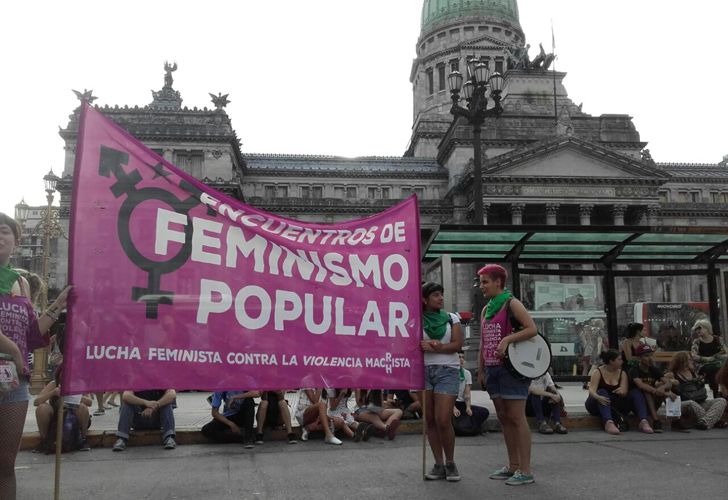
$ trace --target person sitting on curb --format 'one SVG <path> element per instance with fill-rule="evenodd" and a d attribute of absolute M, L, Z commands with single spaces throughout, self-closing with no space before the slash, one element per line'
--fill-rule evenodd
<path fill-rule="evenodd" d="M 220 443 L 243 442 L 244 446 L 249 449 L 254 447 L 253 440 L 254 417 L 255 409 L 254 398 L 259 396 L 258 391 L 222 391 L 213 393 L 209 400 L 211 407 L 211 412 L 213 420 L 202 427 L 201 432 L 207 439 Z M 224 408 L 221 414 L 219 408 L 224 404 Z"/>
<path fill-rule="evenodd" d="M 263 433 L 266 425 L 271 428 L 283 425 L 286 431 L 289 444 L 298 444 L 296 436 L 292 431 L 291 416 L 288 404 L 285 398 L 285 390 L 278 390 L 276 391 L 265 391 L 261 393 L 261 399 L 256 417 L 257 421 L 257 427 L 255 440 L 255 444 L 263 444 Z"/>
<path fill-rule="evenodd" d="M 401 390 L 390 390 L 387 400 L 384 401 L 384 408 L 387 409 L 393 408 L 402 410 L 403 412 L 402 420 L 409 420 L 421 418 L 422 409 L 421 406 L 419 391 Z"/>
<path fill-rule="evenodd" d="M 615 416 L 625 416 L 630 411 L 636 411 L 639 421 L 639 430 L 647 434 L 654 433 L 647 419 L 647 410 L 645 401 L 641 391 L 628 391 L 628 376 L 622 369 L 623 359 L 619 352 L 612 348 L 599 354 L 604 365 L 594 370 L 589 383 L 589 395 L 585 403 L 585 407 L 590 414 L 596 416 L 601 416 L 605 432 L 614 435 L 620 434 L 620 430 L 614 420 Z"/>
<path fill-rule="evenodd" d="M 56 414 L 61 396 L 57 381 L 61 376 L 63 364 L 56 368 L 55 379 L 47 384 L 34 400 L 36 420 L 41 440 L 39 447 L 33 452 L 45 452 L 52 453 L 52 447 L 56 437 L 55 433 L 56 427 Z M 92 404 L 91 397 L 78 395 L 76 396 L 66 396 L 62 397 L 64 410 L 72 411 L 78 423 L 78 436 L 64 437 L 64 441 L 68 441 L 80 451 L 89 451 L 90 449 L 86 436 L 91 423 L 91 417 L 89 413 L 89 408 Z"/>
<path fill-rule="evenodd" d="M 367 432 L 369 436 L 375 434 L 379 437 L 386 437 L 390 440 L 395 439 L 397 430 L 403 413 L 402 410 L 394 408 L 385 408 L 383 405 L 383 396 L 381 390 L 372 390 L 356 389 L 355 394 L 357 408 L 354 413 L 355 420 L 364 423 L 371 424 L 371 428 L 367 428 Z"/>
<path fill-rule="evenodd" d="M 681 398 L 681 409 L 682 415 L 681 419 L 673 423 L 673 428 L 682 429 L 688 428 L 685 416 L 692 415 L 695 419 L 694 429 L 707 430 L 713 428 L 720 420 L 726 408 L 727 401 L 721 397 L 708 399 L 705 387 L 705 380 L 696 373 L 690 353 L 682 351 L 676 353 L 670 363 L 666 377 L 676 383 L 675 391 Z"/>
<path fill-rule="evenodd" d="M 531 381 L 529 388 L 528 403 L 526 408 L 528 416 L 535 416 L 537 423 L 537 431 L 542 434 L 567 434 L 568 430 L 562 425 L 560 419 L 563 406 L 563 398 L 557 390 L 553 381 L 548 371 L 542 376 Z M 549 414 L 553 427 L 549 425 L 545 418 L 545 414 Z"/>
<path fill-rule="evenodd" d="M 465 436 L 480 435 L 482 432 L 482 426 L 489 416 L 489 411 L 487 408 L 471 404 L 471 398 L 472 376 L 471 372 L 464 367 L 465 363 L 464 355 L 461 351 L 459 355 L 460 369 L 458 395 L 453 408 L 453 425 L 456 436 Z M 464 419 L 471 419 L 470 423 L 472 427 L 469 432 L 463 432 L 463 427 L 460 421 Z"/>
<path fill-rule="evenodd" d="M 627 326 L 625 340 L 622 342 L 620 350 L 627 368 L 629 369 L 637 365 L 639 361 L 637 353 L 637 349 L 643 344 L 643 333 L 644 325 L 641 323 L 629 323 Z"/>
<path fill-rule="evenodd" d="M 121 399 L 122 403 L 117 430 L 117 439 L 112 448 L 115 452 L 122 451 L 126 449 L 130 431 L 132 427 L 136 430 L 162 430 L 163 448 L 168 449 L 176 449 L 175 434 L 175 423 L 173 410 L 176 406 L 176 392 L 173 388 L 166 390 L 128 391 L 124 391 Z"/>
<path fill-rule="evenodd" d="M 326 404 L 322 389 L 300 389 L 299 396 L 295 417 L 301 427 L 301 441 L 308 441 L 309 432 L 322 430 L 325 436 L 324 443 L 334 445 L 341 445 L 342 441 L 335 436 L 332 430 L 332 426 L 329 418 L 327 412 Z"/>
<path fill-rule="evenodd" d="M 327 389 L 328 399 L 328 415 L 336 429 L 340 429 L 347 437 L 352 438 L 356 443 L 362 440 L 367 441 L 369 437 L 368 431 L 371 425 L 367 423 L 354 421 L 353 413 L 347 404 L 353 393 L 349 387 L 344 389 Z"/>
<path fill-rule="evenodd" d="M 664 401 L 666 397 L 675 397 L 671 390 L 672 386 L 672 382 L 665 377 L 662 371 L 653 364 L 653 351 L 652 347 L 646 344 L 641 344 L 635 349 L 635 353 L 638 363 L 629 370 L 630 391 L 637 390 L 641 391 L 644 397 L 652 422 L 652 427 L 655 432 L 662 432 L 662 424 L 657 415 L 657 411 Z"/>

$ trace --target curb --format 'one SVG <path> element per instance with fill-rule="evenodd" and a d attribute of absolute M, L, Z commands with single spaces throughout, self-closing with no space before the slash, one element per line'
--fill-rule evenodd
<path fill-rule="evenodd" d="M 599 417 L 584 414 L 562 417 L 562 424 L 569 430 L 586 429 L 596 430 L 602 427 Z M 116 439 L 115 430 L 90 430 L 87 435 L 87 439 L 92 448 L 111 448 Z M 181 445 L 200 444 L 210 444 L 209 440 L 203 436 L 199 428 L 177 428 L 175 438 L 176 442 Z M 162 444 L 160 433 L 155 431 L 132 431 L 129 441 L 130 446 L 149 446 Z M 422 420 L 403 420 L 398 430 L 398 434 L 422 434 Z M 38 432 L 24 433 L 21 440 L 20 449 L 24 451 L 35 449 L 40 443 L 40 437 Z M 265 439 L 269 441 L 287 441 L 287 435 L 284 429 L 276 429 L 267 431 Z M 485 422 L 484 427 L 487 432 L 501 432 L 500 422 L 492 416 Z M 637 428 L 637 419 L 631 416 L 629 420 L 631 428 Z M 529 424 L 535 433 L 535 422 L 534 418 L 529 418 Z M 300 427 L 294 427 L 294 432 L 300 436 Z M 663 426 L 669 428 L 664 419 Z"/>

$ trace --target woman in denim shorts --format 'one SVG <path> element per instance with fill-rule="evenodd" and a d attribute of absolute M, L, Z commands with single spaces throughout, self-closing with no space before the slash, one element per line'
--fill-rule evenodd
<path fill-rule="evenodd" d="M 462 347 L 463 333 L 457 316 L 443 311 L 443 287 L 436 283 L 426 283 L 422 289 L 422 296 L 424 313 L 423 320 L 424 332 L 420 347 L 424 352 L 425 374 L 425 395 L 427 436 L 433 453 L 435 464 L 432 470 L 425 475 L 426 479 L 446 479 L 450 481 L 460 481 L 460 476 L 454 461 L 454 452 L 455 438 L 451 420 L 460 382 L 460 367 L 458 353 Z"/>
<path fill-rule="evenodd" d="M 510 291 L 506 290 L 507 271 L 501 266 L 492 264 L 479 269 L 480 289 L 489 301 L 483 312 L 481 323 L 481 340 L 478 370 L 478 380 L 486 389 L 495 406 L 498 419 L 501 423 L 508 455 L 508 465 L 492 473 L 489 478 L 499 480 L 505 480 L 506 484 L 515 486 L 533 483 L 534 479 L 530 468 L 531 436 L 525 413 L 525 408 L 530 381 L 517 378 L 504 366 L 503 359 L 510 343 L 522 341 L 537 335 L 537 330 L 534 322 L 521 302 L 513 297 Z M 509 310 L 522 327 L 514 332 L 509 316 Z"/>
<path fill-rule="evenodd" d="M 28 282 L 9 266 L 10 256 L 20 241 L 20 225 L 4 213 L 0 213 L 0 352 L 11 355 L 14 360 L 21 383 L 18 387 L 9 392 L 0 392 L 0 464 L 0 499 L 14 499 L 16 495 L 16 485 L 14 467 L 26 416 L 29 397 L 28 388 L 29 367 L 27 359 L 29 351 L 49 344 L 47 333 L 66 303 L 67 290 L 61 293 L 56 301 L 38 319 L 30 300 L 30 288 Z"/>

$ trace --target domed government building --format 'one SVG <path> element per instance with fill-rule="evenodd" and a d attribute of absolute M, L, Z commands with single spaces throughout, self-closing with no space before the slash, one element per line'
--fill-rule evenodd
<path fill-rule="evenodd" d="M 690 322 L 703 315 L 718 323 L 717 301 L 725 288 L 718 277 L 728 237 L 728 160 L 707 164 L 663 163 L 653 161 L 630 116 L 622 114 L 589 115 L 572 102 L 563 83 L 567 73 L 552 69 L 554 55 L 528 47 L 516 0 L 423 0 L 420 32 L 410 73 L 413 96 L 412 134 L 402 156 L 345 158 L 332 156 L 260 154 L 243 150 L 226 109 L 226 96 L 213 96 L 211 109 L 187 109 L 173 79 L 174 68 L 166 65 L 164 85 L 145 106 L 103 106 L 98 109 L 164 157 L 211 186 L 261 209 L 299 220 L 331 223 L 376 213 L 413 194 L 418 194 L 423 243 L 423 278 L 444 281 L 449 309 L 473 315 L 470 344 L 477 341 L 477 314 L 483 302 L 472 281 L 479 266 L 490 261 L 507 263 L 514 275 L 512 284 L 554 347 L 554 372 L 561 376 L 583 374 L 582 356 L 593 342 L 600 346 L 613 344 L 625 323 L 638 319 L 650 325 L 650 334 L 662 346 L 687 340 Z M 59 132 L 65 143 L 65 166 L 61 183 L 60 219 L 67 225 L 80 107 Z M 467 82 L 472 75 L 488 82 L 485 108 L 476 108 L 484 87 L 465 83 L 459 95 L 460 115 L 452 115 L 453 99 L 447 82 L 455 71 Z M 66 282 L 65 240 L 61 240 L 52 276 L 57 285 Z M 481 113 L 474 120 L 465 113 L 471 92 L 470 105 Z"/>

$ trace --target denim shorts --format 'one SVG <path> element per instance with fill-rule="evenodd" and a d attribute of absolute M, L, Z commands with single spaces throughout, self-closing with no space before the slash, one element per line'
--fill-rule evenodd
<path fill-rule="evenodd" d="M 486 376 L 485 387 L 491 399 L 495 399 L 499 398 L 509 400 L 526 400 L 528 396 L 528 392 L 531 380 L 521 380 L 514 377 L 508 369 L 503 366 L 485 366 L 485 372 Z"/>
<path fill-rule="evenodd" d="M 459 368 L 453 366 L 441 365 L 425 365 L 425 389 L 433 391 L 435 393 L 457 396 L 460 384 L 459 375 Z"/>
<path fill-rule="evenodd" d="M 25 378 L 21 378 L 20 385 L 16 389 L 9 392 L 0 392 L 0 404 L 6 404 L 29 401 L 30 397 L 29 390 L 29 381 Z"/>

